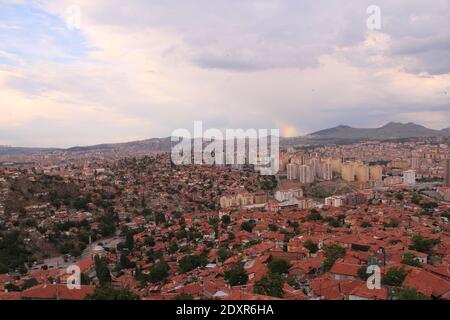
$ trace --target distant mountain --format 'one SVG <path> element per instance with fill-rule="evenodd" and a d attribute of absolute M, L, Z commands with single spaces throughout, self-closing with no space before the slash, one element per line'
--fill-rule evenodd
<path fill-rule="evenodd" d="M 421 125 L 413 123 L 405 123 L 391 122 L 379 128 L 355 128 L 348 126 L 341 125 L 336 127 L 315 132 L 307 136 L 308 138 L 315 139 L 382 139 L 410 138 L 421 137 L 429 137 L 450 135 L 450 129 L 445 129 L 440 131 L 427 128 Z"/>
<path fill-rule="evenodd" d="M 280 145 L 283 147 L 320 145 L 328 143 L 349 143 L 364 140 L 380 140 L 397 139 L 421 137 L 430 137 L 443 136 L 450 137 L 450 128 L 439 130 L 430 129 L 418 124 L 391 122 L 379 128 L 355 128 L 345 125 L 341 125 L 331 128 L 315 132 L 306 136 L 286 138 L 280 137 Z M 17 155 L 34 153 L 39 152 L 50 152 L 54 151 L 75 153 L 94 152 L 108 152 L 128 154 L 133 154 L 133 152 L 169 152 L 173 144 L 170 137 L 165 138 L 154 138 L 145 140 L 122 143 L 103 144 L 88 146 L 79 146 L 66 149 L 46 148 L 21 148 L 4 146 L 0 146 L 0 155 Z"/>
<path fill-rule="evenodd" d="M 448 128 L 443 129 L 440 131 L 444 133 L 444 135 L 449 136 L 450 136 L 450 127 Z"/>
<path fill-rule="evenodd" d="M 25 154 L 48 151 L 56 150 L 57 149 L 47 148 L 32 148 L 20 147 L 0 146 L 0 155 L 8 155 Z"/>
<path fill-rule="evenodd" d="M 171 148 L 171 137 L 165 138 L 154 138 L 145 140 L 128 142 L 124 143 L 103 144 L 90 146 L 79 146 L 66 149 L 64 151 L 73 152 L 82 152 L 97 151 L 120 150 L 137 150 L 160 151 L 169 151 Z"/>

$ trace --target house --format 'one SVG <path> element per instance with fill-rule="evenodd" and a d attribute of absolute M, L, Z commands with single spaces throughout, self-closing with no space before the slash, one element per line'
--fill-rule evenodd
<path fill-rule="evenodd" d="M 352 264 L 343 262 L 336 262 L 331 269 L 330 272 L 332 276 L 335 280 L 348 279 L 355 280 L 358 276 L 358 270 L 359 270 L 361 266 L 356 264 Z"/>
<path fill-rule="evenodd" d="M 289 270 L 289 276 L 296 279 L 300 280 L 303 279 L 308 276 L 312 276 L 318 274 L 322 266 L 323 261 L 320 257 L 317 257 L 306 260 L 297 261 L 293 262 Z"/>
<path fill-rule="evenodd" d="M 379 289 L 370 289 L 368 288 L 366 282 L 362 282 L 352 290 L 348 296 L 348 300 L 387 300 L 388 298 L 388 292 L 387 288 L 383 287 Z"/>
<path fill-rule="evenodd" d="M 403 285 L 415 289 L 422 294 L 436 298 L 440 298 L 444 296 L 449 296 L 450 290 L 450 281 L 446 280 L 427 271 L 416 268 L 412 268 L 411 272 L 407 275 L 404 281 Z"/>
<path fill-rule="evenodd" d="M 82 285 L 80 289 L 69 289 L 67 285 L 57 284 L 51 284 L 49 285 L 45 284 L 43 285 L 39 285 L 28 289 L 22 292 L 22 300 L 83 300 L 88 294 L 92 294 L 94 292 L 95 286 Z"/>

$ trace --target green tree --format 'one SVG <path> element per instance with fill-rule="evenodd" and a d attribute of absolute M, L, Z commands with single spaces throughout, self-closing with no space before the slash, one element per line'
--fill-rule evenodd
<path fill-rule="evenodd" d="M 440 241 L 439 239 L 426 239 L 419 235 L 414 235 L 412 238 L 412 243 L 409 248 L 413 250 L 425 253 L 430 254 L 433 247 L 441 242 Z"/>
<path fill-rule="evenodd" d="M 367 267 L 365 266 L 363 266 L 359 268 L 357 274 L 360 279 L 366 281 L 369 277 L 371 275 L 367 274 Z"/>
<path fill-rule="evenodd" d="M 269 261 L 268 267 L 270 272 L 273 273 L 281 274 L 288 273 L 290 267 L 290 263 L 287 260 L 283 259 L 273 259 L 270 263 Z"/>
<path fill-rule="evenodd" d="M 383 277 L 382 279 L 382 283 L 383 285 L 396 286 L 401 286 L 408 273 L 405 269 L 396 267 L 391 267 L 386 273 Z"/>
<path fill-rule="evenodd" d="M 248 220 L 250 221 L 243 222 L 241 225 L 241 230 L 244 230 L 251 233 L 253 229 L 255 226 L 255 221 L 253 220 Z"/>
<path fill-rule="evenodd" d="M 322 215 L 321 217 L 320 211 L 319 213 L 316 209 L 312 209 L 308 215 L 307 218 L 307 220 L 312 221 L 317 221 L 322 220 Z"/>
<path fill-rule="evenodd" d="M 25 234 L 19 231 L 15 230 L 14 231 L 0 232 L 0 273 L 5 273 L 9 271 L 9 269 L 15 269 L 23 266 L 30 256 L 31 252 L 27 249 L 24 240 Z"/>
<path fill-rule="evenodd" d="M 185 293 L 181 293 L 177 295 L 171 300 L 175 300 L 188 301 L 193 300 L 193 296 L 190 294 Z"/>
<path fill-rule="evenodd" d="M 111 278 L 110 271 L 108 267 L 108 262 L 105 258 L 101 258 L 97 256 L 95 258 L 95 268 L 97 277 L 99 281 L 100 286 L 106 286 L 111 284 Z"/>
<path fill-rule="evenodd" d="M 144 243 L 146 246 L 153 247 L 155 245 L 155 241 L 153 237 L 151 236 L 149 236 L 145 238 Z"/>
<path fill-rule="evenodd" d="M 363 228 L 367 228 L 372 226 L 370 222 L 366 221 L 364 221 L 361 223 L 361 227 Z"/>
<path fill-rule="evenodd" d="M 222 262 L 229 258 L 231 254 L 228 249 L 224 246 L 221 246 L 218 250 L 217 255 L 218 253 L 219 261 L 221 261 Z"/>
<path fill-rule="evenodd" d="M 225 225 L 229 225 L 231 223 L 231 219 L 229 215 L 223 215 L 221 219 L 222 223 Z"/>
<path fill-rule="evenodd" d="M 283 287 L 284 283 L 283 279 L 280 274 L 269 273 L 264 277 L 255 283 L 254 288 L 254 293 L 256 294 L 269 296 L 274 297 L 283 298 Z"/>
<path fill-rule="evenodd" d="M 246 284 L 248 280 L 248 276 L 245 272 L 244 269 L 240 268 L 241 269 L 236 269 L 230 270 L 225 272 L 224 277 L 224 278 L 231 286 L 242 285 Z"/>
<path fill-rule="evenodd" d="M 419 292 L 412 288 L 404 287 L 403 288 L 399 288 L 394 291 L 393 294 L 393 298 L 399 300 L 431 300 L 431 298 Z"/>
<path fill-rule="evenodd" d="M 417 267 L 422 267 L 421 263 L 415 258 L 417 258 L 414 254 L 410 253 L 407 253 L 403 255 L 403 258 L 401 262 L 403 264 L 412 266 Z"/>
<path fill-rule="evenodd" d="M 312 253 L 316 253 L 319 249 L 317 244 L 315 244 L 312 240 L 308 240 L 304 243 L 304 247 L 310 251 Z"/>
<path fill-rule="evenodd" d="M 30 278 L 26 280 L 25 281 L 22 286 L 21 289 L 22 291 L 35 286 L 39 284 L 38 281 L 34 278 Z"/>
<path fill-rule="evenodd" d="M 331 244 L 325 247 L 324 247 L 323 251 L 325 256 L 324 267 L 324 271 L 327 272 L 331 269 L 335 262 L 340 258 L 344 257 L 346 252 L 345 248 L 337 244 Z"/>
<path fill-rule="evenodd" d="M 179 249 L 178 245 L 176 241 L 172 241 L 169 246 L 168 250 L 170 254 L 172 254 L 176 253 Z"/>
<path fill-rule="evenodd" d="M 412 196 L 412 203 L 417 204 L 415 205 L 420 205 L 421 201 L 422 201 L 422 197 L 420 195 L 416 194 Z"/>
<path fill-rule="evenodd" d="M 398 227 L 400 222 L 399 221 L 398 219 L 394 218 L 392 218 L 388 223 L 384 223 L 384 225 L 385 227 L 394 228 Z"/>
<path fill-rule="evenodd" d="M 86 300 L 138 300 L 140 299 L 138 295 L 127 288 L 113 288 L 111 285 L 106 286 L 96 287 L 93 293 L 85 297 Z"/>
<path fill-rule="evenodd" d="M 11 283 L 9 283 L 5 285 L 5 289 L 9 292 L 17 292 L 21 291 L 21 288 Z"/>
<path fill-rule="evenodd" d="M 9 269 L 6 264 L 0 262 L 0 274 L 4 274 L 8 272 L 9 270 Z"/>
<path fill-rule="evenodd" d="M 394 196 L 400 201 L 403 201 L 404 199 L 404 197 L 402 193 L 398 193 Z"/>
<path fill-rule="evenodd" d="M 182 272 L 184 273 L 192 270 L 196 268 L 205 266 L 207 264 L 207 260 L 206 257 L 198 255 L 187 255 L 182 258 L 179 263 Z"/>
<path fill-rule="evenodd" d="M 156 283 L 161 281 L 165 279 L 166 278 L 168 274 L 169 268 L 167 264 L 162 258 L 159 262 L 154 265 L 150 271 L 149 278 L 152 283 Z"/>
<path fill-rule="evenodd" d="M 134 249 L 134 241 L 133 232 L 129 231 L 126 234 L 125 243 L 125 247 L 131 251 Z"/>

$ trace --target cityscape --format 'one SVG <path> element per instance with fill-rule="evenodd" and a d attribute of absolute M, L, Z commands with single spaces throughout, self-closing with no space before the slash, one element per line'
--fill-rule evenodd
<path fill-rule="evenodd" d="M 338 5 L 328 0 L 330 7 L 308 1 L 215 2 L 189 2 L 172 6 L 160 1 L 132 1 L 128 6 L 115 1 L 63 1 L 56 3 L 49 1 L 0 1 L 0 68 L 0 300 L 112 300 L 185 301 L 178 314 L 202 313 L 204 309 L 188 310 L 188 301 L 257 301 L 262 302 L 322 300 L 450 300 L 450 64 L 450 9 L 448 1 L 437 1 L 433 8 L 418 0 L 409 7 L 406 1 Z M 196 130 L 201 119 L 205 131 Z M 261 310 L 243 309 L 252 314 Z"/>
<path fill-rule="evenodd" d="M 131 151 L 104 154 L 102 150 L 78 151 L 44 151 L 1 156 L 1 174 L 0 213 L 2 220 L 0 299 L 93 299 L 115 294 L 128 298 L 151 300 L 192 299 L 255 300 L 276 299 L 302 300 L 317 299 L 377 300 L 419 298 L 424 299 L 448 299 L 450 288 L 449 276 L 450 150 L 448 137 L 432 138 L 411 138 L 404 142 L 386 141 L 368 141 L 339 145 L 321 145 L 300 150 L 290 147 L 280 151 L 280 169 L 276 176 L 263 176 L 252 166 L 195 164 L 179 166 L 173 164 L 169 151 L 129 157 Z M 366 269 L 372 264 L 380 267 L 382 285 L 377 289 L 368 289 Z M 66 289 L 72 273 L 67 271 L 70 266 L 77 266 L 81 273 L 80 290 Z"/>

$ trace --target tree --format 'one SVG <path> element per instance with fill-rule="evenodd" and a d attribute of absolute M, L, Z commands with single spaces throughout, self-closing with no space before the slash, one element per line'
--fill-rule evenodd
<path fill-rule="evenodd" d="M 106 286 L 111 284 L 111 277 L 110 272 L 108 266 L 108 262 L 106 259 L 96 256 L 95 259 L 95 268 L 97 277 L 99 281 L 100 286 Z"/>
<path fill-rule="evenodd" d="M 154 265 L 150 271 L 149 278 L 152 283 L 156 283 L 161 281 L 165 279 L 167 277 L 169 268 L 167 264 L 162 258 L 159 262 Z"/>
<path fill-rule="evenodd" d="M 438 207 L 439 205 L 435 202 L 426 202 L 421 205 L 423 209 L 427 211 L 431 211 Z"/>
<path fill-rule="evenodd" d="M 404 197 L 402 193 L 398 193 L 394 196 L 400 201 L 403 201 L 404 199 Z"/>
<path fill-rule="evenodd" d="M 6 265 L 7 264 L 1 263 L 0 264 L 0 274 L 3 274 L 8 273 L 9 269 Z"/>
<path fill-rule="evenodd" d="M 243 268 L 239 268 L 241 269 L 237 269 L 226 271 L 224 275 L 224 278 L 231 286 L 242 285 L 246 284 L 248 280 L 248 276 L 245 272 Z"/>
<path fill-rule="evenodd" d="M 190 294 L 185 293 L 181 293 L 177 295 L 171 300 L 175 300 L 188 301 L 193 300 L 193 296 Z"/>
<path fill-rule="evenodd" d="M 318 210 L 312 209 L 308 215 L 307 218 L 307 220 L 312 221 L 317 221 L 322 220 L 322 216 L 321 216 L 320 212 L 316 211 Z"/>
<path fill-rule="evenodd" d="M 363 266 L 359 268 L 357 274 L 360 279 L 366 281 L 369 277 L 371 275 L 367 274 L 367 267 L 365 266 Z"/>
<path fill-rule="evenodd" d="M 361 223 L 361 227 L 363 228 L 367 228 L 372 226 L 370 222 L 366 221 L 364 221 Z"/>
<path fill-rule="evenodd" d="M 221 219 L 222 223 L 225 225 L 229 225 L 231 223 L 231 219 L 229 215 L 223 215 Z"/>
<path fill-rule="evenodd" d="M 421 263 L 415 258 L 417 258 L 414 254 L 410 253 L 407 253 L 403 255 L 403 258 L 401 262 L 403 264 L 412 266 L 417 267 L 422 267 Z"/>
<path fill-rule="evenodd" d="M 25 281 L 22 286 L 21 289 L 22 291 L 35 286 L 39 284 L 38 281 L 34 278 L 30 278 L 26 280 Z"/>
<path fill-rule="evenodd" d="M 134 247 L 134 243 L 133 232 L 129 231 L 126 233 L 125 246 L 125 247 L 132 251 Z"/>
<path fill-rule="evenodd" d="M 254 293 L 256 294 L 269 296 L 281 298 L 283 297 L 283 287 L 284 283 L 283 279 L 280 274 L 269 273 L 264 277 L 255 283 L 254 288 Z"/>
<path fill-rule="evenodd" d="M 304 243 L 304 247 L 310 251 L 312 253 L 316 253 L 318 250 L 319 249 L 317 244 L 315 244 L 312 240 L 308 240 Z"/>
<path fill-rule="evenodd" d="M 389 222 L 384 224 L 385 227 L 389 227 L 394 228 L 398 227 L 400 222 L 399 221 L 398 219 L 394 218 L 392 218 Z"/>
<path fill-rule="evenodd" d="M 338 228 L 342 226 L 339 220 L 333 219 L 334 218 L 329 218 L 328 220 L 327 218 L 329 226 L 336 228 Z"/>
<path fill-rule="evenodd" d="M 204 256 L 194 255 L 187 255 L 182 258 L 179 263 L 182 272 L 184 273 L 192 270 L 199 267 L 206 265 L 207 261 L 205 257 Z"/>
<path fill-rule="evenodd" d="M 412 203 L 417 204 L 415 205 L 420 205 L 421 201 L 422 201 L 422 197 L 420 195 L 416 194 L 412 196 Z"/>
<path fill-rule="evenodd" d="M 439 239 L 426 239 L 419 235 L 414 235 L 412 238 L 412 243 L 409 247 L 409 249 L 425 253 L 430 254 L 433 247 L 441 242 L 440 241 Z"/>
<path fill-rule="evenodd" d="M 223 262 L 224 261 L 230 256 L 230 252 L 229 251 L 225 246 L 221 246 L 218 250 L 217 255 L 218 253 L 219 261 Z"/>
<path fill-rule="evenodd" d="M 9 269 L 15 269 L 23 265 L 28 259 L 31 254 L 26 248 L 24 241 L 24 235 L 22 232 L 14 230 L 15 231 L 3 232 L 5 233 L 0 232 L 0 274 L 5 273 L 9 271 Z"/>
<path fill-rule="evenodd" d="M 145 238 L 144 243 L 146 246 L 153 247 L 155 245 L 155 241 L 153 237 L 151 236 L 149 236 Z"/>
<path fill-rule="evenodd" d="M 295 229 L 299 227 L 299 223 L 295 221 L 288 221 L 288 225 L 293 228 Z"/>
<path fill-rule="evenodd" d="M 393 298 L 399 300 L 431 300 L 431 298 L 419 292 L 412 288 L 406 287 L 402 287 L 404 288 L 399 288 L 394 291 L 393 294 Z"/>
<path fill-rule="evenodd" d="M 89 199 L 81 197 L 80 197 L 76 199 L 75 198 L 74 204 L 74 208 L 78 210 L 88 210 L 88 207 Z"/>
<path fill-rule="evenodd" d="M 250 233 L 251 233 L 253 229 L 255 226 L 255 221 L 253 220 L 248 220 L 250 221 L 243 222 L 241 225 L 241 230 L 244 230 Z"/>
<path fill-rule="evenodd" d="M 176 241 L 172 241 L 169 246 L 168 250 L 170 254 L 173 254 L 179 250 L 179 249 L 178 245 Z"/>
<path fill-rule="evenodd" d="M 344 257 L 346 252 L 345 248 L 337 244 L 331 244 L 327 246 L 323 249 L 323 251 L 325 256 L 324 267 L 324 271 L 329 271 L 337 260 L 340 258 Z"/>
<path fill-rule="evenodd" d="M 164 214 L 160 212 L 155 214 L 155 224 L 159 225 L 166 222 L 166 219 Z"/>
<path fill-rule="evenodd" d="M 116 227 L 115 222 L 116 221 L 118 217 L 112 213 L 110 212 L 102 216 L 100 219 L 99 225 L 100 233 L 105 237 L 114 235 L 116 231 Z"/>
<path fill-rule="evenodd" d="M 210 217 L 208 221 L 208 222 L 211 226 L 215 226 L 217 225 L 219 221 L 218 218 L 214 217 Z"/>
<path fill-rule="evenodd" d="M 271 273 L 275 273 L 280 274 L 288 273 L 290 267 L 290 263 L 287 260 L 283 259 L 273 259 L 268 265 L 268 267 Z"/>
<path fill-rule="evenodd" d="M 109 285 L 107 286 L 96 287 L 93 293 L 85 297 L 86 300 L 138 300 L 140 299 L 138 295 L 127 288 L 120 288 L 116 289 Z"/>
<path fill-rule="evenodd" d="M 396 267 L 391 267 L 386 273 L 382 279 L 382 283 L 383 285 L 396 286 L 401 286 L 408 273 L 405 269 Z"/>
<path fill-rule="evenodd" d="M 120 253 L 119 264 L 119 269 L 125 269 L 134 268 L 136 265 L 136 263 L 130 261 L 125 253 Z"/>

